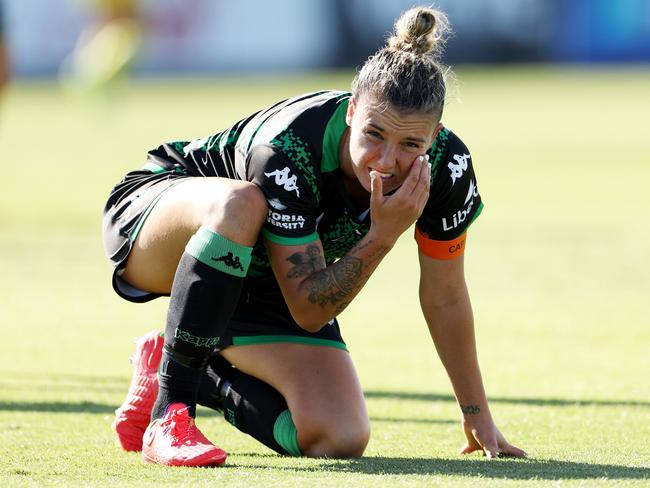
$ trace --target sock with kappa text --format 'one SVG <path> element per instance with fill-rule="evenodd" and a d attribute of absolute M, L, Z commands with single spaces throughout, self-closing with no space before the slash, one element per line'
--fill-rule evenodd
<path fill-rule="evenodd" d="M 165 333 L 165 344 L 158 374 L 159 384 L 159 394 L 152 411 L 152 420 L 163 416 L 167 405 L 173 402 L 181 402 L 188 405 L 191 417 L 195 416 L 196 397 L 208 358 L 225 330 L 237 304 L 243 283 L 251 258 L 252 248 L 234 242 L 206 227 L 202 227 L 190 239 L 179 262 L 173 283 Z"/>

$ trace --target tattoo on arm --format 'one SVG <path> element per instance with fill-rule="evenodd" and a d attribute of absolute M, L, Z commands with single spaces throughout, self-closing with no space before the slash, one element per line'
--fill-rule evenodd
<path fill-rule="evenodd" d="M 307 246 L 306 253 L 294 253 L 286 259 L 294 265 L 290 270 L 288 274 L 289 278 L 305 277 L 309 276 L 316 271 L 325 267 L 325 262 L 324 258 L 320 253 L 318 246 L 312 244 Z"/>
<path fill-rule="evenodd" d="M 480 407 L 477 405 L 460 405 L 461 410 L 464 415 L 476 415 L 476 414 L 480 413 Z"/>
<path fill-rule="evenodd" d="M 317 304 L 322 308 L 332 305 L 336 305 L 336 314 L 344 310 L 365 282 L 368 276 L 364 276 L 363 270 L 365 265 L 379 261 L 388 251 L 382 247 L 366 258 L 366 262 L 362 259 L 353 255 L 354 251 L 358 251 L 368 246 L 371 242 L 367 242 L 354 249 L 335 263 L 327 267 L 319 247 L 315 245 L 307 246 L 306 252 L 292 254 L 286 259 L 294 265 L 288 272 L 288 278 L 307 278 L 307 284 L 309 291 L 308 299 L 310 303 Z"/>
<path fill-rule="evenodd" d="M 359 279 L 362 274 L 362 260 L 358 258 L 349 256 L 345 256 L 331 267 L 323 269 L 313 274 L 309 283 L 309 301 L 314 304 L 318 304 L 324 309 L 328 304 L 337 305 L 337 313 L 343 310 L 349 303 L 354 296 L 355 292 L 359 286 Z"/>

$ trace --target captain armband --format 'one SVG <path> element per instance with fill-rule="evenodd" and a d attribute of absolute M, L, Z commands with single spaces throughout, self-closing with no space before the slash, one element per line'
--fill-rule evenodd
<path fill-rule="evenodd" d="M 419 250 L 425 255 L 434 259 L 443 260 L 448 260 L 456 258 L 464 254 L 466 242 L 467 233 L 464 233 L 455 239 L 447 241 L 432 240 L 424 233 L 418 229 L 417 224 L 415 227 L 415 239 L 418 245 Z"/>

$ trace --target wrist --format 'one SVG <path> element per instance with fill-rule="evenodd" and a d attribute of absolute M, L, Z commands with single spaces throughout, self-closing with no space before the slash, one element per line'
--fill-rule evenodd
<path fill-rule="evenodd" d="M 462 415 L 462 418 L 464 422 L 472 423 L 477 422 L 483 422 L 487 420 L 491 420 L 491 414 L 487 405 L 488 404 L 478 403 L 479 402 L 474 403 L 468 402 L 459 404 Z"/>
<path fill-rule="evenodd" d="M 375 243 L 379 246 L 387 249 L 387 251 L 393 248 L 399 236 L 392 236 L 388 233 L 377 230 L 376 226 L 371 224 L 370 230 L 368 232 L 366 236 L 369 242 Z"/>

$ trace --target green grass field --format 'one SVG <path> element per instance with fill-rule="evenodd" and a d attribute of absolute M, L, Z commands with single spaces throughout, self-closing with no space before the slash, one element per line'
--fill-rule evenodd
<path fill-rule="evenodd" d="M 110 268 L 101 246 L 101 210 L 110 187 L 128 170 L 141 166 L 145 152 L 165 140 L 195 137 L 215 132 L 254 109 L 307 89 L 348 88 L 351 73 L 289 77 L 174 81 L 140 81 L 105 99 L 64 95 L 54 84 L 16 83 L 4 99 L 0 111 L 0 324 L 3 342 L 0 357 L 0 486 L 156 486 L 162 483 L 187 486 L 649 486 L 650 480 L 650 325 L 646 304 L 650 293 L 650 136 L 650 69 L 494 69 L 487 67 L 459 70 L 459 93 L 450 100 L 444 120 L 471 148 L 486 209 L 471 229 L 466 259 L 484 378 L 497 424 L 511 442 L 528 450 L 528 460 L 485 460 L 480 455 L 456 456 L 462 441 L 458 410 L 417 305 L 417 252 L 409 231 L 341 319 L 344 334 L 359 370 L 374 428 L 365 458 L 352 460 L 282 458 L 232 428 L 219 415 L 201 409 L 200 427 L 231 454 L 225 467 L 217 469 L 174 469 L 142 464 L 139 455 L 123 453 L 114 445 L 109 423 L 129 384 L 132 338 L 164 323 L 166 302 L 137 305 L 120 300 L 110 289 Z"/>

